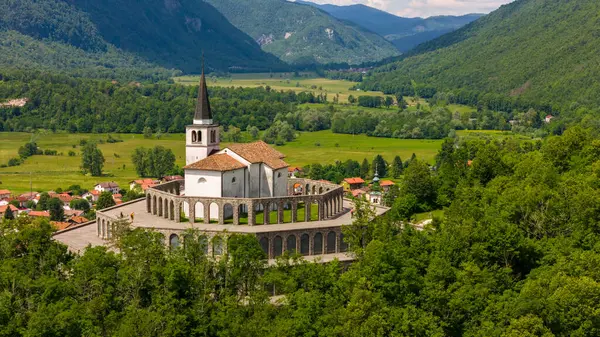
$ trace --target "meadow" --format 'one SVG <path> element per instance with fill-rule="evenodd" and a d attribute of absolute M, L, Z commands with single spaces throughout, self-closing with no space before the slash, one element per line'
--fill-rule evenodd
<path fill-rule="evenodd" d="M 116 181 L 122 187 L 126 187 L 130 181 L 138 178 L 131 160 L 131 155 L 136 148 L 160 145 L 173 150 L 176 157 L 176 164 L 182 167 L 185 163 L 185 143 L 183 134 L 165 134 L 159 139 L 146 139 L 140 134 L 113 134 L 112 137 L 122 139 L 124 142 L 98 144 L 105 158 L 104 177 L 94 177 L 83 175 L 80 170 L 81 160 L 81 149 L 79 145 L 82 139 L 95 141 L 107 140 L 108 134 L 76 134 L 42 132 L 33 136 L 40 148 L 55 150 L 64 155 L 54 156 L 32 156 L 19 166 L 0 168 L 0 189 L 8 189 L 15 193 L 23 193 L 30 190 L 41 191 L 63 188 L 76 184 L 88 189 L 100 181 Z M 334 134 L 330 131 L 300 133 L 297 140 L 275 148 L 286 155 L 286 161 L 292 166 L 302 166 L 314 163 L 326 164 L 351 159 L 361 161 L 365 158 L 372 160 L 375 155 L 381 154 L 390 162 L 396 154 L 405 160 L 415 153 L 419 158 L 432 162 L 441 144 L 442 140 L 407 140 L 369 137 L 361 135 Z M 32 133 L 7 133 L 0 133 L 0 164 L 7 163 L 10 158 L 18 157 L 18 148 L 32 139 Z M 73 151 L 77 154 L 72 157 L 68 156 L 68 151 Z"/>
<path fill-rule="evenodd" d="M 295 77 L 293 73 L 278 73 L 270 74 L 267 73 L 263 74 L 232 74 L 231 77 L 211 77 L 207 78 L 207 86 L 232 87 L 253 87 L 268 86 L 275 90 L 291 90 L 297 92 L 312 92 L 316 94 L 328 94 L 328 101 L 333 101 L 334 95 L 339 95 L 339 103 L 348 103 L 348 98 L 351 94 L 356 97 L 361 96 L 384 96 L 383 92 L 369 92 L 350 90 L 357 83 L 344 80 L 335 80 L 324 78 L 318 78 L 315 74 L 307 73 L 301 73 L 299 77 Z M 197 85 L 199 82 L 199 76 L 184 76 L 174 78 L 174 82 L 185 85 Z"/>

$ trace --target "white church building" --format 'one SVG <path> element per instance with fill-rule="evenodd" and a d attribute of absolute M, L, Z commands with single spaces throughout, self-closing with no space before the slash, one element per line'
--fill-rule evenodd
<path fill-rule="evenodd" d="M 258 198 L 287 196 L 288 170 L 288 164 L 283 160 L 285 156 L 262 141 L 252 143 L 232 144 L 222 150 L 220 146 L 219 127 L 213 120 L 204 73 L 202 74 L 193 124 L 186 127 L 185 196 L 194 197 L 239 198 Z M 203 209 L 196 209 L 196 217 L 203 218 Z M 211 218 L 217 218 L 218 210 L 210 210 Z M 189 209 L 184 209 L 185 216 L 189 216 Z"/>

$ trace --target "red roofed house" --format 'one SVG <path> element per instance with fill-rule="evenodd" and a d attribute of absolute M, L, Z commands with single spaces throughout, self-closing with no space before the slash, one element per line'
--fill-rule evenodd
<path fill-rule="evenodd" d="M 179 175 L 176 175 L 172 176 L 166 176 L 161 179 L 163 183 L 174 181 L 180 180 L 184 180 L 184 177 L 183 177 Z"/>
<path fill-rule="evenodd" d="M 391 186 L 393 186 L 396 184 L 393 181 L 389 180 L 384 180 L 380 182 L 380 185 L 384 192 L 388 192 Z"/>
<path fill-rule="evenodd" d="M 68 228 L 73 225 L 69 222 L 62 222 L 52 221 L 50 222 L 58 231 L 63 230 Z"/>
<path fill-rule="evenodd" d="M 8 190 L 0 190 L 0 200 L 5 199 L 9 199 L 11 196 L 11 192 Z"/>
<path fill-rule="evenodd" d="M 12 211 L 14 216 L 16 217 L 18 213 L 19 209 L 13 205 L 9 204 L 8 205 L 0 206 L 0 218 L 3 218 L 6 211 L 9 206 Z"/>
<path fill-rule="evenodd" d="M 364 186 L 365 182 L 362 178 L 358 177 L 354 177 L 356 178 L 345 178 L 342 182 L 341 184 L 346 192 L 350 192 L 354 190 L 362 188 Z"/>
<path fill-rule="evenodd" d="M 82 197 L 89 200 L 94 203 L 97 202 L 101 193 L 101 192 L 96 190 L 92 190 L 84 194 L 83 195 Z"/>
<path fill-rule="evenodd" d="M 90 221 L 86 218 L 81 216 L 75 216 L 71 218 L 70 217 L 69 222 L 75 225 L 82 224 Z"/>
<path fill-rule="evenodd" d="M 301 168 L 299 167 L 288 167 L 288 176 L 291 178 L 296 178 L 303 172 Z"/>
<path fill-rule="evenodd" d="M 30 211 L 28 214 L 28 216 L 33 217 L 41 217 L 50 218 L 50 213 L 47 211 Z"/>

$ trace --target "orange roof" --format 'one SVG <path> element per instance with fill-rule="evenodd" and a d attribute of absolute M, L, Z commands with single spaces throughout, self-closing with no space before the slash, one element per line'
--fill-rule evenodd
<path fill-rule="evenodd" d="M 84 213 L 83 211 L 79 210 L 65 210 L 64 213 L 67 216 L 78 216 Z"/>
<path fill-rule="evenodd" d="M 299 167 L 288 167 L 288 172 L 301 171 L 303 170 Z"/>
<path fill-rule="evenodd" d="M 354 177 L 356 178 L 346 178 L 343 180 L 349 184 L 364 184 L 365 182 L 362 178 L 358 177 Z"/>
<path fill-rule="evenodd" d="M 366 194 L 367 192 L 361 189 L 357 189 L 352 191 L 352 195 L 355 197 L 357 197 L 361 195 Z"/>
<path fill-rule="evenodd" d="M 86 218 L 81 216 L 75 216 L 70 219 L 70 220 L 78 224 L 84 223 L 90 221 Z"/>
<path fill-rule="evenodd" d="M 50 215 L 48 211 L 30 211 L 28 214 L 29 216 L 34 217 L 50 217 Z"/>
<path fill-rule="evenodd" d="M 191 164 L 184 167 L 184 169 L 206 170 L 209 171 L 230 171 L 246 167 L 246 166 L 232 157 L 227 154 L 216 154 L 208 157 L 197 162 Z"/>
<path fill-rule="evenodd" d="M 227 148 L 251 163 L 264 163 L 274 169 L 281 169 L 289 166 L 286 162 L 282 160 L 285 156 L 281 153 L 262 141 L 259 141 L 251 143 L 238 143 L 229 145 Z"/>
<path fill-rule="evenodd" d="M 51 224 L 58 230 L 63 230 L 71 226 L 71 223 L 67 222 L 61 222 L 51 221 Z"/>
<path fill-rule="evenodd" d="M 380 186 L 384 187 L 389 186 L 395 185 L 396 184 L 392 181 L 388 180 L 385 180 L 380 182 Z"/>
<path fill-rule="evenodd" d="M 0 190 L 0 195 L 2 195 L 9 194 L 9 196 L 11 192 L 9 190 L 3 189 L 5 190 Z"/>
<path fill-rule="evenodd" d="M 18 208 L 11 204 L 8 205 L 0 206 L 0 213 L 5 213 L 8 207 L 10 207 L 13 212 L 18 211 Z"/>

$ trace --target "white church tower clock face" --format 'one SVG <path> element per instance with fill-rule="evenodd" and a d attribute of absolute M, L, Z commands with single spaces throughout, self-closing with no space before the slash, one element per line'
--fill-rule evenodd
<path fill-rule="evenodd" d="M 209 100 L 204 71 L 204 66 L 203 64 L 196 108 L 192 125 L 186 126 L 186 165 L 188 165 L 201 160 L 220 150 L 220 143 L 219 126 L 213 122 L 213 118 Z"/>

